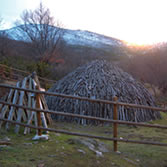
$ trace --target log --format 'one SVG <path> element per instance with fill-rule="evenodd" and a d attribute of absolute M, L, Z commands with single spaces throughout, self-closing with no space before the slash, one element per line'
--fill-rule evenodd
<path fill-rule="evenodd" d="M 5 115 L 9 108 L 8 104 L 7 106 L 6 104 L 2 109 L 0 113 L 0 118 L 5 118 Z M 7 101 L 7 102 L 11 102 L 14 91 L 15 90 L 11 89 L 8 96 Z M 1 120 L 0 123 L 0 129 L 1 127 L 3 122 Z"/>
<path fill-rule="evenodd" d="M 15 107 L 11 106 L 8 117 L 8 120 L 13 120 L 14 113 L 15 109 Z M 13 104 L 17 104 L 18 96 L 18 90 L 15 90 L 14 92 L 14 96 L 12 102 Z M 7 121 L 6 126 L 6 130 L 9 130 L 9 124 Z M 19 87 L 20 83 L 21 82 L 17 82 L 16 87 Z"/>
<path fill-rule="evenodd" d="M 23 113 L 23 111 L 20 107 L 17 113 L 17 118 L 16 122 L 21 122 L 21 118 Z M 20 91 L 20 95 L 18 104 L 21 105 L 23 105 L 23 100 L 25 93 L 24 91 Z M 26 88 L 27 77 L 25 78 L 24 79 L 22 83 L 22 86 L 20 87 L 25 88 Z M 15 130 L 16 133 L 18 133 L 20 128 L 20 126 L 18 125 L 16 125 Z"/>
<path fill-rule="evenodd" d="M 35 116 L 36 114 L 36 112 L 32 111 L 30 116 L 27 122 L 27 125 L 30 125 L 32 122 L 34 117 L 35 126 L 36 125 L 38 124 L 35 122 L 36 120 Z M 24 135 L 27 135 L 25 134 L 30 133 L 30 128 L 26 127 L 24 130 Z M 36 104 L 36 102 L 33 97 L 32 102 L 32 108 L 35 108 Z"/>
<path fill-rule="evenodd" d="M 0 145 L 11 145 L 13 143 L 5 141 L 0 141 Z"/>

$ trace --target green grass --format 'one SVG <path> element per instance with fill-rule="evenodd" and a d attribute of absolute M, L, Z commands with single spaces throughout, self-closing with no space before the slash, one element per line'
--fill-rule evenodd
<path fill-rule="evenodd" d="M 147 145 L 138 144 L 124 143 L 120 142 L 118 145 L 118 149 L 121 153 L 120 154 L 113 152 L 113 143 L 108 141 L 96 140 L 99 142 L 104 142 L 107 146 L 110 151 L 107 153 L 103 153 L 103 157 L 97 157 L 96 154 L 85 146 L 79 143 L 71 144 L 69 143 L 69 139 L 77 139 L 81 137 L 52 133 L 49 134 L 49 141 L 37 141 L 39 142 L 32 141 L 32 137 L 35 135 L 35 131 L 28 135 L 24 136 L 22 132 L 19 134 L 15 134 L 12 128 L 8 133 L 2 128 L 0 131 L 0 140 L 4 139 L 6 136 L 10 138 L 12 145 L 5 147 L 0 147 L 0 167 L 34 167 L 42 165 L 48 167 L 112 167 L 110 166 L 119 167 L 133 167 L 137 166 L 142 167 L 163 167 L 167 166 L 167 147 Z M 163 142 L 167 143 L 167 130 L 158 129 L 156 128 L 137 127 L 123 125 L 119 125 L 119 137 L 127 138 L 133 140 L 143 140 L 152 141 Z M 65 130 L 79 132 L 96 135 L 112 137 L 112 126 L 83 126 L 76 124 L 60 122 L 56 122 L 52 127 Z M 167 125 L 167 114 L 163 114 L 163 119 L 151 122 L 152 124 L 156 124 Z M 86 154 L 77 151 L 80 149 L 86 152 Z"/>

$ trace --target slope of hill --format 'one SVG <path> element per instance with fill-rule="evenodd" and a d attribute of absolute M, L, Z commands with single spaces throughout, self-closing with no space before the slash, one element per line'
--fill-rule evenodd
<path fill-rule="evenodd" d="M 53 73 L 56 77 L 56 79 L 58 79 L 64 76 L 79 66 L 89 62 L 96 59 L 104 59 L 108 61 L 117 61 L 127 56 L 127 47 L 125 43 L 121 40 L 91 32 L 87 31 L 77 30 L 61 29 L 62 33 L 60 40 L 58 53 L 56 49 L 55 55 L 52 55 L 52 58 L 50 58 L 49 62 L 54 68 L 50 69 L 50 68 L 45 71 L 53 71 Z M 25 70 L 32 72 L 32 70 L 36 70 L 38 72 L 38 68 L 40 68 L 39 71 L 44 71 L 46 66 L 43 64 L 38 66 L 36 65 L 41 59 L 40 55 L 36 51 L 33 46 L 28 37 L 25 33 L 20 33 L 19 27 L 13 27 L 13 28 L 1 31 L 0 32 L 0 61 L 2 64 L 6 64 L 13 67 Z M 56 31 L 57 27 L 50 26 L 49 28 Z M 48 75 L 42 74 L 43 77 L 48 77 Z M 35 33 L 37 31 L 33 31 L 33 27 L 31 27 L 32 32 Z M 52 79 L 55 78 L 52 75 Z"/>
<path fill-rule="evenodd" d="M 78 46 L 84 48 L 84 47 L 89 48 L 100 50 L 104 50 L 107 52 L 114 52 L 112 53 L 119 55 L 117 56 L 121 56 L 125 55 L 125 50 L 124 50 L 126 46 L 123 42 L 123 41 L 110 37 L 109 37 L 99 34 L 87 31 L 79 30 L 73 30 L 65 29 L 61 29 L 63 32 L 62 38 L 65 43 L 66 43 L 66 47 L 69 46 L 67 47 L 73 46 L 71 47 Z M 15 27 L 13 28 L 1 31 L 0 32 L 0 33 L 5 32 L 8 37 L 13 40 L 19 41 L 23 41 L 25 42 L 29 41 L 26 34 L 20 34 L 19 27 Z M 56 30 L 56 27 L 50 27 L 51 29 L 55 28 Z M 73 50 L 74 52 L 76 51 L 74 50 Z M 83 53 L 84 55 L 84 52 Z"/>

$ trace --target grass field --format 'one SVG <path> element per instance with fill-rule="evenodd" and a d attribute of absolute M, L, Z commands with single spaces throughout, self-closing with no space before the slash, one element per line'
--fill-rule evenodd
<path fill-rule="evenodd" d="M 2 128 L 0 131 L 0 140 L 3 140 L 8 137 L 12 145 L 4 147 L 0 145 L 0 167 L 113 167 L 167 167 L 167 147 L 147 145 L 138 144 L 122 143 L 118 143 L 118 153 L 113 152 L 113 143 L 109 141 L 96 140 L 92 139 L 91 140 L 96 143 L 103 143 L 109 151 L 107 152 L 103 152 L 101 156 L 97 156 L 97 154 L 86 146 L 79 142 L 70 142 L 73 141 L 79 141 L 88 140 L 84 138 L 67 135 L 54 133 L 49 133 L 49 141 L 33 141 L 32 139 L 35 135 L 35 131 L 28 135 L 24 136 L 22 132 L 19 134 L 15 134 L 12 128 L 8 133 Z M 167 143 L 167 130 L 163 130 L 154 128 L 136 127 L 123 125 L 119 125 L 119 137 L 137 140 L 142 140 L 162 142 Z M 70 123 L 56 122 L 52 127 L 65 130 L 97 135 L 104 136 L 112 137 L 112 126 L 82 126 L 74 123 Z M 163 114 L 163 119 L 151 122 L 151 123 L 156 124 L 167 125 L 167 114 Z"/>

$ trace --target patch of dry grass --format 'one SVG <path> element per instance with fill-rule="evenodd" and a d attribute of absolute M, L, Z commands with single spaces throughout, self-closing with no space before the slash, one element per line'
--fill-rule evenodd
<path fill-rule="evenodd" d="M 8 132 L 0 128 L 0 139 L 4 139 L 7 135 L 11 140 L 12 144 L 13 145 L 5 147 L 0 147 L 0 167 L 34 167 L 38 166 L 43 167 L 85 167 L 109 167 L 113 166 L 118 167 L 133 167 L 137 166 L 146 167 L 163 167 L 167 166 L 167 147 L 155 146 L 138 144 L 122 143 L 118 143 L 118 149 L 120 152 L 120 154 L 113 152 L 113 143 L 109 141 L 103 141 L 97 140 L 97 142 L 103 142 L 108 145 L 109 153 L 103 153 L 103 157 L 97 157 L 96 154 L 87 147 L 78 143 L 72 144 L 68 143 L 69 139 L 77 138 L 82 140 L 82 138 L 67 135 L 52 133 L 49 134 L 50 138 L 48 141 L 37 141 L 39 142 L 32 141 L 32 138 L 35 134 L 35 130 L 32 134 L 25 136 L 21 133 L 18 135 L 14 134 L 13 129 Z M 162 142 L 167 142 L 167 130 L 163 130 L 154 128 L 136 127 L 131 126 L 119 125 L 119 137 L 140 140 L 148 140 Z M 76 124 L 67 123 L 61 122 L 57 122 L 52 126 L 57 129 L 62 129 L 70 131 L 80 132 L 90 134 L 112 137 L 112 126 L 83 126 Z M 163 114 L 163 119 L 151 122 L 153 123 L 167 125 L 167 114 Z M 86 153 L 79 152 L 78 149 L 82 150 Z"/>

